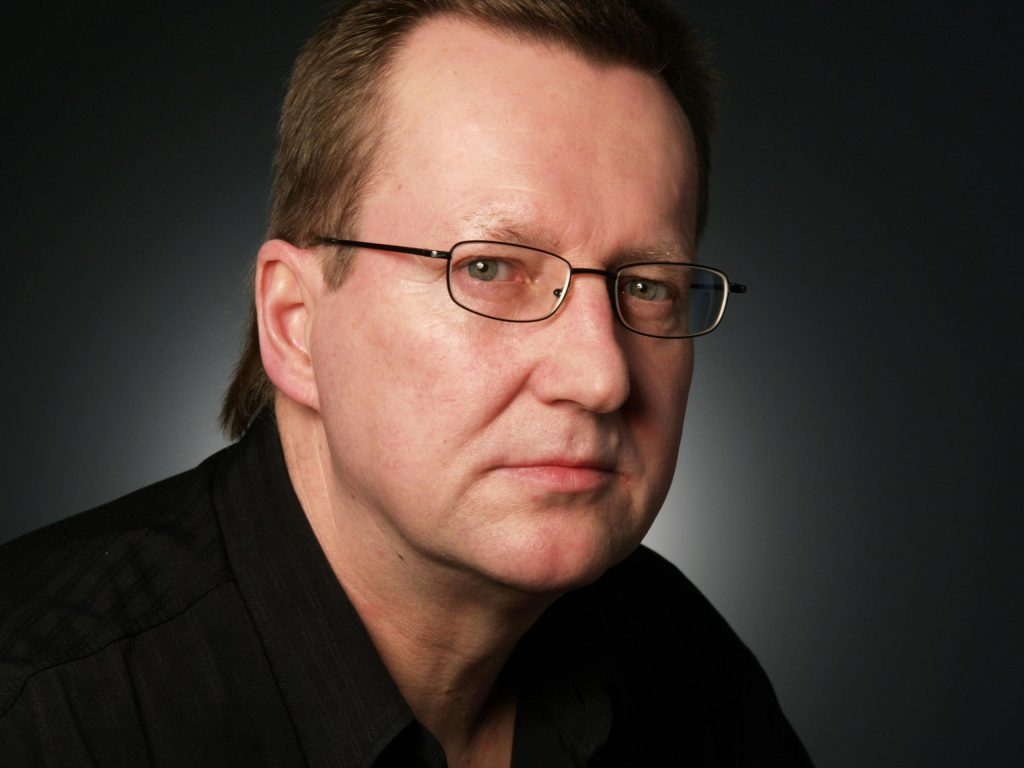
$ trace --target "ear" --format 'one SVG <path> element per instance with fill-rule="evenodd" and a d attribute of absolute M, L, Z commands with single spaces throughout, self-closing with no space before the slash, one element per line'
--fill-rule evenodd
<path fill-rule="evenodd" d="M 269 240 L 261 246 L 257 259 L 254 294 L 262 362 L 269 378 L 280 392 L 294 401 L 317 411 L 320 406 L 310 352 L 310 341 L 317 298 L 322 288 L 321 266 L 315 254 L 282 240 Z"/>

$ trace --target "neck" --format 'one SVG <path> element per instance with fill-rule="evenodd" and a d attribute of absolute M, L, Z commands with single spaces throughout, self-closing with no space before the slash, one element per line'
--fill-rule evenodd
<path fill-rule="evenodd" d="M 289 474 L 303 509 L 330 564 L 365 625 L 385 665 L 417 719 L 441 742 L 451 766 L 509 764 L 516 692 L 501 680 L 501 671 L 519 639 L 555 597 L 551 595 L 534 595 L 488 581 L 477 574 L 425 557 L 396 536 L 369 511 L 342 494 L 335 483 L 322 423 L 315 413 L 280 396 L 275 410 Z"/>

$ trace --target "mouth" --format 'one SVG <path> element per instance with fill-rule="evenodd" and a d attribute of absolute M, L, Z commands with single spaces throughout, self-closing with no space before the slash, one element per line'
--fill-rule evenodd
<path fill-rule="evenodd" d="M 617 473 L 611 464 L 599 462 L 581 462 L 561 460 L 541 460 L 532 462 L 503 467 L 500 471 L 514 481 L 521 482 L 547 493 L 574 493 L 591 492 L 608 486 L 616 479 Z"/>

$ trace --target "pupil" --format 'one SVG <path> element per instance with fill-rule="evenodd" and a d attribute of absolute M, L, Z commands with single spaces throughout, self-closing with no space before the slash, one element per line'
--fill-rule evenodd
<path fill-rule="evenodd" d="M 491 261 L 480 260 L 473 263 L 471 271 L 477 278 L 488 280 L 493 278 L 494 272 L 494 265 Z"/>

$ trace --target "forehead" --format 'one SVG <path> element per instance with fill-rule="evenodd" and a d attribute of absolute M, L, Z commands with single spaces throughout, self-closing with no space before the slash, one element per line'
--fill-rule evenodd
<path fill-rule="evenodd" d="M 549 233 L 544 246 L 561 248 L 626 224 L 659 240 L 692 238 L 697 176 L 693 142 L 687 119 L 666 85 L 658 78 L 624 64 L 594 62 L 561 46 L 526 39 L 460 19 L 438 16 L 419 25 L 408 36 L 393 63 L 387 82 L 387 138 L 383 143 L 381 190 L 421 210 L 432 210 L 440 230 L 483 233 L 489 220 Z"/>

